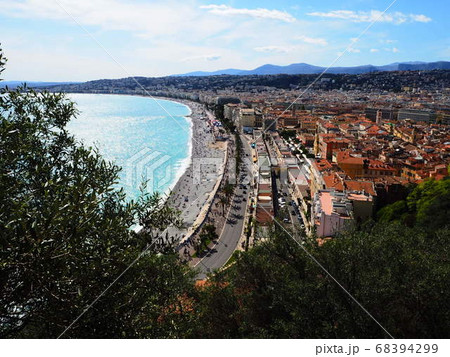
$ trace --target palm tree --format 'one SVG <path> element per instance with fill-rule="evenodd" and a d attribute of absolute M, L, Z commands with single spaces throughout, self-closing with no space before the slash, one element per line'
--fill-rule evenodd
<path fill-rule="evenodd" d="M 218 238 L 218 234 L 216 233 L 216 229 L 214 225 L 208 224 L 203 229 L 200 235 L 199 236 L 200 240 L 199 244 L 199 248 L 198 252 L 201 253 L 204 249 L 208 248 L 208 244 Z"/>
<path fill-rule="evenodd" d="M 219 200 L 219 201 L 222 206 L 223 213 L 221 214 L 225 215 L 225 206 L 228 202 L 228 199 L 226 197 L 222 196 L 221 196 Z"/>
<path fill-rule="evenodd" d="M 224 185 L 223 191 L 227 199 L 228 202 L 230 198 L 234 191 L 234 186 L 228 182 Z"/>

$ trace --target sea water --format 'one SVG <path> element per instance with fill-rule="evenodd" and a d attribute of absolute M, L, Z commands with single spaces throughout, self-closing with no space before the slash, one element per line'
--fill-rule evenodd
<path fill-rule="evenodd" d="M 172 188 L 190 163 L 192 127 L 191 119 L 185 116 L 191 115 L 189 107 L 177 102 L 137 96 L 94 94 L 70 94 L 69 98 L 74 101 L 80 113 L 68 125 L 68 129 L 76 138 L 87 146 L 97 147 L 103 157 L 121 167 L 118 184 L 124 188 L 128 199 L 137 199 L 142 183 L 146 183 L 146 191 L 166 193 Z"/>

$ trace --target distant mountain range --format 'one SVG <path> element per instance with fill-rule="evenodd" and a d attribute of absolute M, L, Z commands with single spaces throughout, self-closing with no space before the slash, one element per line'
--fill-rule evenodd
<path fill-rule="evenodd" d="M 200 71 L 191 72 L 184 74 L 173 75 L 175 76 L 203 76 L 226 75 L 265 75 L 288 74 L 318 74 L 324 71 L 326 67 L 321 67 L 303 63 L 298 63 L 285 66 L 280 66 L 267 64 L 251 70 L 227 69 L 210 72 Z M 360 74 L 372 72 L 391 71 L 403 71 L 426 70 L 434 70 L 438 69 L 443 70 L 450 70 L 450 62 L 441 61 L 439 62 L 433 62 L 429 63 L 425 62 L 412 62 L 394 63 L 382 66 L 367 65 L 351 67 L 333 67 L 328 70 L 327 73 L 338 74 Z"/>
<path fill-rule="evenodd" d="M 177 74 L 168 77 L 182 77 L 205 76 L 230 75 L 237 75 L 241 76 L 248 75 L 269 75 L 286 74 L 290 75 L 303 74 L 321 74 L 325 69 L 325 67 L 316 66 L 304 63 L 296 63 L 285 66 L 280 66 L 269 64 L 263 65 L 252 70 L 227 69 L 209 72 L 205 71 L 196 71 L 183 74 Z M 450 70 L 450 61 L 440 61 L 438 62 L 406 62 L 394 63 L 382 66 L 366 65 L 351 67 L 332 67 L 325 73 L 332 74 L 361 74 L 373 72 L 394 71 L 408 71 L 431 70 Z M 83 82 L 49 82 L 5 81 L 0 81 L 0 88 L 7 86 L 12 89 L 16 88 L 26 82 L 27 86 L 36 88 L 43 87 L 48 87 L 58 85 L 79 84 Z"/>
<path fill-rule="evenodd" d="M 3 88 L 7 86 L 12 89 L 13 89 L 26 83 L 28 88 L 33 88 L 46 87 L 54 85 L 74 84 L 81 83 L 79 82 L 37 82 L 17 81 L 0 81 L 0 88 Z"/>

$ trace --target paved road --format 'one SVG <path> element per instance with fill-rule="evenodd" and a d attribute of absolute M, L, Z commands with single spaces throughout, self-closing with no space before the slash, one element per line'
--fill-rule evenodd
<path fill-rule="evenodd" d="M 276 155 L 274 156 L 278 161 L 280 167 L 282 179 L 276 177 L 275 183 L 276 189 L 274 203 L 276 207 L 276 212 L 278 213 L 277 217 L 281 222 L 285 218 L 289 218 L 289 222 L 285 223 L 291 225 L 294 231 L 300 226 L 304 224 L 303 220 L 300 214 L 299 208 L 296 202 L 292 199 L 291 194 L 288 188 L 289 183 L 287 181 L 287 166 L 283 158 L 279 157 L 273 147 L 274 143 L 268 143 L 268 145 L 271 155 Z M 277 200 L 281 197 L 285 197 L 285 207 L 288 211 L 288 215 L 287 217 L 281 213 L 281 209 L 280 204 Z M 299 165 L 300 170 L 301 174 L 305 174 L 305 170 L 304 165 Z"/>
<path fill-rule="evenodd" d="M 227 221 L 216 245 L 211 250 L 211 252 L 194 267 L 199 270 L 198 279 L 204 279 L 207 274 L 224 266 L 234 252 L 236 248 L 242 233 L 244 222 L 245 212 L 250 192 L 250 186 L 246 183 L 246 189 L 241 189 L 238 184 L 236 188 L 231 207 L 227 215 Z M 251 157 L 250 147 L 243 137 L 241 136 L 243 142 L 244 154 L 245 158 L 247 153 Z M 251 173 L 245 164 L 241 174 L 247 174 L 247 179 Z M 245 197 L 245 201 L 241 200 Z"/>

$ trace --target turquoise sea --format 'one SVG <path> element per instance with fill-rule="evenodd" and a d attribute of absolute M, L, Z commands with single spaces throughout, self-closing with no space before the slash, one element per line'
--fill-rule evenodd
<path fill-rule="evenodd" d="M 147 192 L 158 191 L 164 193 L 171 189 L 190 163 L 192 126 L 190 118 L 184 117 L 190 114 L 190 108 L 178 102 L 136 96 L 93 94 L 70 94 L 69 98 L 76 102 L 80 114 L 68 124 L 68 128 L 79 140 L 90 146 L 97 146 L 100 152 L 106 159 L 114 161 L 118 165 L 122 167 L 120 174 L 120 184 L 126 191 L 128 198 L 136 198 L 139 193 L 139 187 L 143 181 L 147 181 Z"/>

